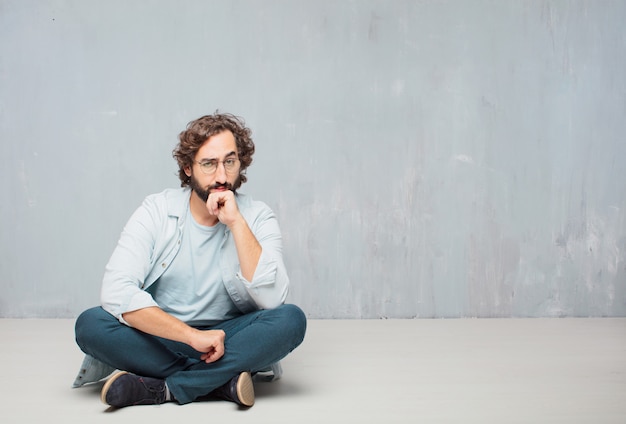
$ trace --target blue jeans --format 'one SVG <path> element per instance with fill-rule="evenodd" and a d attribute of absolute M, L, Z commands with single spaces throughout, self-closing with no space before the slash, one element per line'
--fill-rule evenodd
<path fill-rule="evenodd" d="M 242 371 L 254 372 L 264 370 L 283 358 L 303 342 L 306 329 L 306 318 L 301 309 L 294 305 L 286 304 L 270 310 L 255 311 L 210 327 L 200 327 L 199 329 L 222 329 L 225 333 L 225 355 L 217 361 L 208 364 L 200 360 L 200 353 L 186 344 L 149 335 L 120 323 L 116 318 L 100 307 L 89 308 L 78 317 L 75 326 L 76 342 L 83 352 L 115 368 L 144 376 L 165 379 L 170 392 L 180 404 L 189 403 L 221 386 Z"/>

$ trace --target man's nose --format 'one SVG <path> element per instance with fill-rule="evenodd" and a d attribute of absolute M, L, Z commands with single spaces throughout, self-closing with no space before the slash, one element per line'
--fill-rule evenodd
<path fill-rule="evenodd" d="M 216 171 L 215 172 L 215 178 L 216 182 L 222 183 L 226 182 L 226 172 L 224 162 L 218 162 Z"/>

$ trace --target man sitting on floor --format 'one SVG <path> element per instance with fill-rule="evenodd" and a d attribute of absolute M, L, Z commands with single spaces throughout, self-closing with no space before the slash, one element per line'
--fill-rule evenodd
<path fill-rule="evenodd" d="M 254 404 L 253 374 L 272 369 L 276 378 L 280 377 L 279 361 L 302 343 L 306 329 L 306 316 L 297 306 L 285 304 L 289 283 L 282 256 L 281 233 L 275 216 L 268 206 L 236 191 L 247 179 L 245 173 L 255 149 L 250 131 L 239 117 L 217 113 L 191 121 L 181 135 L 173 154 L 178 163 L 181 187 L 148 196 L 130 218 L 106 267 L 101 293 L 102 306 L 88 309 L 77 318 L 75 329 L 77 344 L 87 355 L 74 387 L 101 379 L 115 370 L 123 370 L 112 375 L 103 386 L 101 397 L 106 404 L 117 407 L 174 401 L 183 405 L 210 394 L 248 407 Z"/>

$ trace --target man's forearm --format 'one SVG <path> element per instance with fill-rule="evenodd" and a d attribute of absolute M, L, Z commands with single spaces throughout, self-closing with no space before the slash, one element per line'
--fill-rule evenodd
<path fill-rule="evenodd" d="M 222 330 L 199 330 L 189 326 L 188 325 L 157 307 L 149 307 L 130 312 L 124 313 L 123 317 L 132 327 L 152 335 L 184 343 L 190 346 L 200 353 L 199 358 L 208 363 L 214 362 L 222 357 L 224 353 L 224 346 L 225 332 Z"/>
<path fill-rule="evenodd" d="M 193 336 L 195 329 L 157 307 L 148 307 L 141 309 L 124 313 L 123 316 L 124 320 L 132 327 L 148 334 L 184 343 L 191 345 Z"/>
<path fill-rule="evenodd" d="M 230 229 L 234 239 L 236 247 L 242 275 L 247 281 L 252 281 L 255 272 L 261 255 L 262 250 L 261 246 L 247 224 L 247 222 L 242 218 L 232 225 Z"/>

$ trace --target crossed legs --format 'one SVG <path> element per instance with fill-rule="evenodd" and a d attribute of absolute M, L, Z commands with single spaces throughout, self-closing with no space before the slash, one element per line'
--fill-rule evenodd
<path fill-rule="evenodd" d="M 255 311 L 221 323 L 210 328 L 225 330 L 225 355 L 217 361 L 209 364 L 200 360 L 200 353 L 185 344 L 152 336 L 122 324 L 113 316 L 99 307 L 88 309 L 79 316 L 76 322 L 76 341 L 82 351 L 115 368 L 142 376 L 165 380 L 169 391 L 180 405 L 188 403 L 219 388 L 244 371 L 256 372 L 267 368 L 284 357 L 302 343 L 306 329 L 306 319 L 304 314 L 297 306 L 288 304 L 269 310 Z"/>

